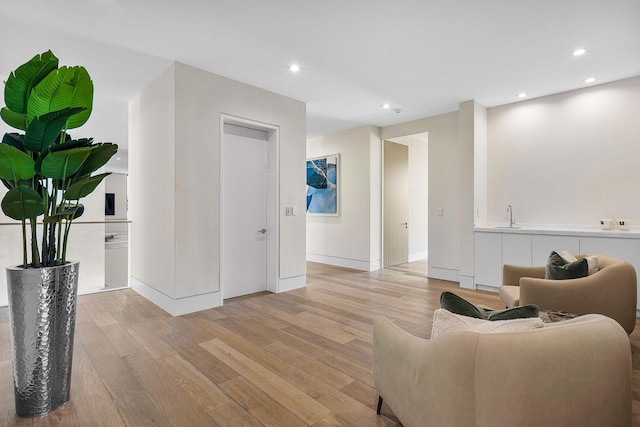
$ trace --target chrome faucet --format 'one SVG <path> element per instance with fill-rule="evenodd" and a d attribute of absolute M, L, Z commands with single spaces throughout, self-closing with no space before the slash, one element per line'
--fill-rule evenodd
<path fill-rule="evenodd" d="M 510 228 L 513 227 L 514 223 L 513 216 L 513 209 L 511 205 L 509 204 L 507 208 L 507 212 L 509 213 L 509 226 Z"/>

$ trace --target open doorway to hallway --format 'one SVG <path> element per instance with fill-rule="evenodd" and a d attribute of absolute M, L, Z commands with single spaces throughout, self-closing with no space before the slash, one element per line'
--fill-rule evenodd
<path fill-rule="evenodd" d="M 383 143 L 383 178 L 382 251 L 383 267 L 387 267 L 428 258 L 428 132 L 387 139 Z"/>

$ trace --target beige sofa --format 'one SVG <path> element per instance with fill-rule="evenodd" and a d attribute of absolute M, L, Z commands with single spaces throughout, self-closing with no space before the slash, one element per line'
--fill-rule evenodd
<path fill-rule="evenodd" d="M 632 426 L 631 353 L 628 337 L 618 323 L 602 315 L 586 315 L 574 319 L 547 325 L 543 328 L 524 331 L 487 334 L 466 331 L 452 332 L 430 340 L 421 339 L 404 331 L 385 318 L 376 318 L 373 336 L 373 370 L 375 385 L 380 396 L 405 427 L 453 426 L 457 427 L 596 426 Z"/>
<path fill-rule="evenodd" d="M 616 320 L 629 334 L 634 330 L 636 321 L 636 302 L 637 282 L 635 268 L 628 262 L 602 255 L 597 255 L 598 259 L 599 271 L 584 278 L 565 280 L 544 280 L 546 266 L 525 267 L 505 264 L 503 268 L 503 284 L 498 293 L 508 307 L 530 304 L 535 304 L 542 310 L 558 310 L 582 315 L 592 313 L 602 314 Z M 588 255 L 576 255 L 580 259 Z"/>

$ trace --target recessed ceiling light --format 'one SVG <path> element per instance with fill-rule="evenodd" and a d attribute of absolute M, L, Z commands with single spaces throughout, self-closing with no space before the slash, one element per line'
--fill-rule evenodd
<path fill-rule="evenodd" d="M 121 158 L 119 157 L 115 158 L 118 160 L 121 160 Z"/>
<path fill-rule="evenodd" d="M 579 48 L 573 51 L 573 56 L 580 56 L 586 53 L 586 49 L 584 48 Z"/>
<path fill-rule="evenodd" d="M 293 64 L 289 66 L 289 70 L 292 72 L 296 72 L 300 71 L 300 66 L 297 64 Z"/>
<path fill-rule="evenodd" d="M 587 83 L 591 83 L 595 82 L 596 78 L 594 77 L 589 77 L 584 80 L 586 84 Z"/>
<path fill-rule="evenodd" d="M 389 109 L 390 107 L 391 106 L 387 103 L 383 104 L 381 107 L 384 109 Z"/>
<path fill-rule="evenodd" d="M 516 95 L 518 96 L 516 97 L 520 98 L 524 98 L 528 95 L 524 92 L 522 92 Z"/>

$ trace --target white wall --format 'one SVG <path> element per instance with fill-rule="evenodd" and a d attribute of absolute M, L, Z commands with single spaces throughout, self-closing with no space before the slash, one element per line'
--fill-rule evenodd
<path fill-rule="evenodd" d="M 148 297 L 174 305 L 165 309 L 176 314 L 196 307 L 213 306 L 220 288 L 219 277 L 220 259 L 219 246 L 219 174 L 220 116 L 224 114 L 280 126 L 280 237 L 280 254 L 279 277 L 281 283 L 304 285 L 306 272 L 305 255 L 305 215 L 284 216 L 284 206 L 305 206 L 305 154 L 306 108 L 304 103 L 185 65 L 176 63 L 130 103 L 131 152 L 130 185 L 133 253 L 132 258 L 132 273 L 136 286 L 149 291 Z M 166 228 L 167 235 L 159 237 L 150 234 L 162 234 Z M 189 307 L 182 305 L 187 300 Z"/>
<path fill-rule="evenodd" d="M 129 164 L 130 168 L 129 181 L 131 232 L 131 277 L 155 288 L 159 292 L 171 298 L 175 298 L 175 203 L 175 63 L 163 73 L 147 88 L 129 103 Z"/>
<path fill-rule="evenodd" d="M 459 221 L 460 233 L 460 263 L 459 267 L 461 288 L 474 288 L 474 228 L 476 219 L 480 217 L 480 211 L 486 212 L 486 157 L 487 135 L 486 131 L 487 115 L 486 108 L 474 101 L 468 101 L 460 104 L 459 115 L 459 151 L 458 158 L 460 178 L 460 187 L 459 191 L 460 203 Z"/>
<path fill-rule="evenodd" d="M 364 126 L 307 140 L 306 157 L 310 158 L 339 153 L 339 216 L 325 216 L 307 215 L 307 240 L 306 251 L 308 260 L 359 269 L 367 271 L 378 269 L 380 265 L 380 193 L 381 189 L 380 174 L 381 151 L 380 147 L 379 128 L 371 126 Z"/>
<path fill-rule="evenodd" d="M 383 147 L 380 137 L 380 128 L 372 126 L 369 135 L 369 172 L 370 180 L 369 184 L 370 188 L 370 202 L 369 211 L 370 215 L 369 228 L 370 247 L 369 256 L 369 270 L 380 268 L 382 261 L 382 170 L 380 166 L 382 165 Z"/>
<path fill-rule="evenodd" d="M 638 189 L 640 182 L 640 101 L 640 76 L 620 81 L 488 109 L 488 223 L 505 222 L 507 204 L 513 205 L 515 218 L 519 223 L 596 225 L 601 217 L 630 219 L 632 224 L 640 225 L 640 199 Z"/>

